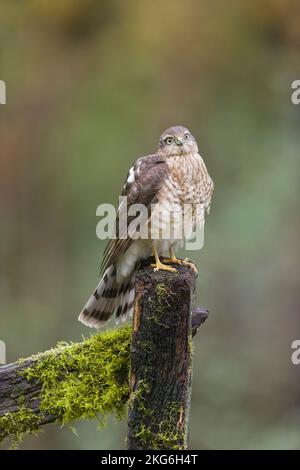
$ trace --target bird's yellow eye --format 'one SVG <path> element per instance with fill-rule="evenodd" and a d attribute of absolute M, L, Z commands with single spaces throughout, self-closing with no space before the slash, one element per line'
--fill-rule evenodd
<path fill-rule="evenodd" d="M 165 140 L 165 141 L 167 145 L 171 145 L 173 141 L 173 138 L 171 137 L 167 137 Z"/>
<path fill-rule="evenodd" d="M 185 140 L 189 140 L 190 138 L 190 134 L 188 133 L 187 132 L 184 136 Z"/>

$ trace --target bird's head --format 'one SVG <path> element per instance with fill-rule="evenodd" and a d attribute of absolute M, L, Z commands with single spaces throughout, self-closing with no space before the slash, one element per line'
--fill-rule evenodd
<path fill-rule="evenodd" d="M 161 135 L 159 143 L 159 151 L 165 156 L 172 156 L 183 155 L 191 153 L 198 153 L 198 147 L 196 142 L 194 138 L 188 129 L 182 126 L 173 126 L 164 131 Z"/>

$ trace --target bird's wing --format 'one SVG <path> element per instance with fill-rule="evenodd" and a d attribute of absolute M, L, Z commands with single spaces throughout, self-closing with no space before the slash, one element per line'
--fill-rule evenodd
<path fill-rule="evenodd" d="M 139 158 L 133 167 L 129 170 L 122 194 L 127 197 L 127 206 L 121 203 L 118 209 L 116 224 L 116 239 L 111 239 L 105 249 L 100 271 L 101 276 L 107 268 L 116 262 L 118 258 L 126 252 L 132 243 L 134 234 L 130 234 L 126 237 L 128 227 L 133 218 L 128 216 L 127 212 L 132 204 L 142 204 L 147 208 L 149 213 L 151 206 L 155 201 L 158 193 L 168 173 L 168 166 L 164 157 L 156 154 Z M 127 223 L 125 234 L 120 232 L 119 221 L 122 216 L 126 217 Z"/>

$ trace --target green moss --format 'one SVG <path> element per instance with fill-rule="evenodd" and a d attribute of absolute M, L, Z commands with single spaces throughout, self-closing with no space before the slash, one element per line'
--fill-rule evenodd
<path fill-rule="evenodd" d="M 150 410 L 145 406 L 144 401 L 145 394 L 149 394 L 149 385 L 144 382 L 146 381 L 142 380 L 139 380 L 135 391 L 131 393 L 131 394 L 130 398 L 128 402 L 128 406 L 131 407 L 135 401 L 136 403 L 137 401 L 137 409 L 142 412 L 143 412 L 143 416 L 150 416 L 151 413 L 152 415 L 152 410 Z"/>
<path fill-rule="evenodd" d="M 185 437 L 179 425 L 181 412 L 180 406 L 176 403 L 171 403 L 164 412 L 159 422 L 156 422 L 154 417 L 144 412 L 144 417 L 148 418 L 146 423 L 141 423 L 136 431 L 135 435 L 139 440 L 144 448 L 155 450 L 179 450 L 185 447 Z"/>
<path fill-rule="evenodd" d="M 151 392 L 151 379 L 157 372 L 156 365 L 153 363 L 153 369 L 146 365 L 139 365 L 139 377 L 147 377 L 148 383 L 143 379 L 138 381 L 136 389 L 131 398 L 131 402 L 139 413 L 140 421 L 134 423 L 133 433 L 139 443 L 141 448 L 155 450 L 179 450 L 187 447 L 187 427 L 183 421 L 184 417 L 181 403 L 173 402 L 167 405 L 164 409 L 157 413 L 152 409 Z M 177 315 L 176 311 L 173 312 L 171 298 L 174 294 L 162 281 L 156 284 L 155 295 L 146 299 L 147 304 L 145 307 L 148 313 L 146 320 L 149 324 L 149 329 L 153 323 L 167 329 L 171 327 L 166 318 L 169 319 L 168 312 L 172 309 L 173 314 Z M 138 344 L 145 352 L 149 353 L 153 347 L 152 343 L 149 344 L 145 339 Z M 191 336 L 190 335 L 188 346 L 189 352 L 192 352 L 193 345 Z"/>
<path fill-rule="evenodd" d="M 92 337 L 88 340 L 81 344 L 74 344 L 70 346 L 60 345 L 60 355 L 50 355 L 36 365 L 25 371 L 26 379 L 36 379 L 43 384 L 41 402 L 41 410 L 47 410 L 48 413 L 60 416 L 64 423 L 79 418 L 90 418 L 107 414 L 112 412 L 119 416 L 123 414 L 125 405 L 129 395 L 128 380 L 130 340 L 131 329 L 126 327 L 121 329 L 109 331 Z"/>
<path fill-rule="evenodd" d="M 40 418 L 29 408 L 24 407 L 26 406 L 21 406 L 18 412 L 14 413 L 7 413 L 0 418 L 0 441 L 1 439 L 1 429 L 5 430 L 5 435 L 9 435 L 11 442 L 11 447 L 15 448 L 22 440 L 24 433 L 37 434 L 38 432 L 38 427 L 40 423 Z"/>
<path fill-rule="evenodd" d="M 141 448 L 155 450 L 177 450 L 185 448 L 187 444 L 187 437 L 184 433 L 184 426 L 181 425 L 181 419 L 183 411 L 181 405 L 176 402 L 172 402 L 163 410 L 157 414 L 152 408 L 147 406 L 149 395 L 151 392 L 151 387 L 143 380 L 139 380 L 135 392 L 131 394 L 129 406 L 134 405 L 136 409 L 140 411 L 140 420 L 134 424 L 133 432 L 135 436 L 140 443 Z"/>
<path fill-rule="evenodd" d="M 168 295 L 169 292 L 168 291 L 164 283 L 158 283 L 156 287 L 156 292 L 159 300 L 160 300 Z"/>
<path fill-rule="evenodd" d="M 163 283 L 158 283 L 156 286 L 156 298 L 154 299 L 149 297 L 147 300 L 151 311 L 151 314 L 147 318 L 147 322 L 153 322 L 163 327 L 167 327 L 163 321 L 165 315 L 169 306 L 168 298 L 171 294 L 170 292 Z"/>
<path fill-rule="evenodd" d="M 143 341 L 139 339 L 136 343 L 137 345 L 137 347 L 141 348 L 141 349 L 150 353 L 153 349 L 153 345 L 151 341 L 149 340 L 143 340 Z"/>
<path fill-rule="evenodd" d="M 60 423 L 64 424 L 75 420 L 97 418 L 103 426 L 108 415 L 112 414 L 119 419 L 124 415 L 129 394 L 128 376 L 129 372 L 130 357 L 131 327 L 126 325 L 125 327 L 97 334 L 81 343 L 72 344 L 60 343 L 56 348 L 32 358 L 36 360 L 31 367 L 26 369 L 20 373 L 30 381 L 36 381 L 41 384 L 40 405 L 40 416 L 35 415 L 31 409 L 22 405 L 18 412 L 6 414 L 0 418 L 0 438 L 2 429 L 8 434 L 13 435 L 19 441 L 23 433 L 35 433 L 44 415 L 54 415 Z"/>

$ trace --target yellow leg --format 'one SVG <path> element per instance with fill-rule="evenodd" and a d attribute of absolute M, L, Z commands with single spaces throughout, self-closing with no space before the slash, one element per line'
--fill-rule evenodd
<path fill-rule="evenodd" d="M 198 274 L 198 271 L 194 263 L 190 262 L 187 258 L 183 260 L 178 259 L 175 255 L 171 246 L 169 250 L 169 255 L 170 257 L 166 259 L 164 259 L 165 262 L 177 264 L 189 267 L 190 268 L 197 274 Z"/>
<path fill-rule="evenodd" d="M 170 266 L 164 264 L 160 261 L 158 253 L 156 248 L 153 245 L 153 255 L 155 258 L 155 264 L 152 264 L 151 267 L 153 267 L 155 272 L 159 271 L 160 270 L 164 270 L 172 272 L 176 272 L 176 269 Z"/>
<path fill-rule="evenodd" d="M 169 258 L 164 259 L 165 262 L 177 264 L 181 265 L 183 262 L 183 261 L 177 258 L 174 253 L 172 247 L 170 247 L 169 250 Z"/>

